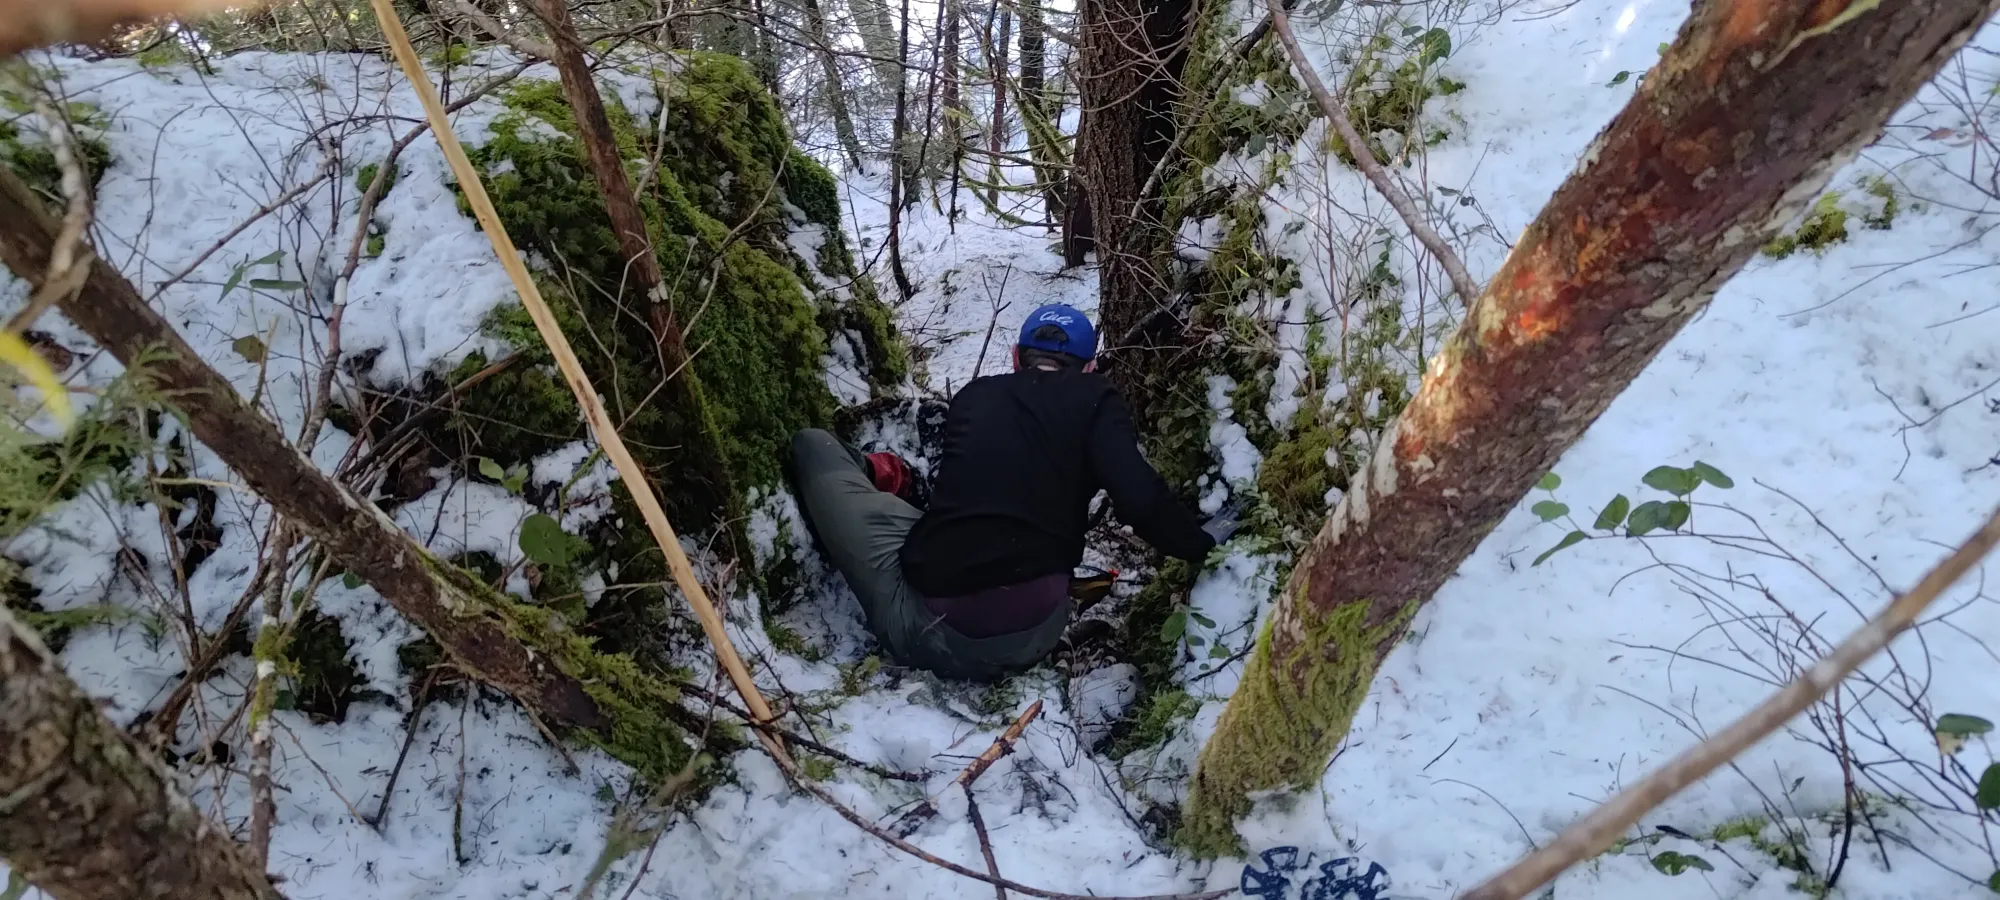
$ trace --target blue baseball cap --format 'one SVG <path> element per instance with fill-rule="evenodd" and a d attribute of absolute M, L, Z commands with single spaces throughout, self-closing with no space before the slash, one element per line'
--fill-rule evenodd
<path fill-rule="evenodd" d="M 1087 314 L 1065 304 L 1047 304 L 1030 313 L 1023 325 L 1018 342 L 1019 346 L 1057 353 L 1067 354 L 1086 360 L 1094 359 L 1097 348 L 1097 333 Z M 1034 331 L 1049 325 L 1057 326 L 1064 333 L 1061 339 L 1038 340 L 1034 336 Z"/>

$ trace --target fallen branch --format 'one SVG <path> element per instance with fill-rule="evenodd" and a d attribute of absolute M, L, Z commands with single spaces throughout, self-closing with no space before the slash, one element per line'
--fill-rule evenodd
<path fill-rule="evenodd" d="M 1797 679 L 1730 724 L 1727 728 L 1602 804 L 1551 842 L 1463 895 L 1463 900 L 1516 900 L 1547 883 L 1578 862 L 1601 852 L 1649 811 L 1779 729 L 1818 700 L 1915 623 L 1923 611 L 2000 543 L 2000 508 L 1952 554 L 1931 570 L 1915 587 L 1892 602 Z"/>
<path fill-rule="evenodd" d="M 988 872 L 996 881 L 1001 879 L 996 857 L 992 845 L 991 839 L 973 793 L 969 787 L 965 789 L 967 805 L 967 816 L 974 828 Z M 994 886 L 997 900 L 1007 900 L 1006 888 L 996 882 Z"/>
<path fill-rule="evenodd" d="M 1481 292 L 1462 262 L 1434 229 L 1420 217 L 1411 199 L 1390 179 L 1352 123 L 1344 104 L 1334 98 L 1299 46 L 1281 0 L 1266 0 L 1271 14 L 1271 22 L 1281 42 L 1321 109 L 1352 153 L 1358 166 L 1367 178 L 1388 201 L 1416 237 L 1441 264 L 1463 303 L 1471 304 Z"/>
<path fill-rule="evenodd" d="M 1025 729 L 1042 711 L 1042 701 L 1036 700 L 982 753 L 955 778 L 951 785 L 964 789 L 969 793 L 972 783 L 1002 757 L 1012 752 L 1014 745 L 1024 733 Z M 891 830 L 899 837 L 908 837 L 938 812 L 933 798 L 928 798 L 900 818 Z"/>

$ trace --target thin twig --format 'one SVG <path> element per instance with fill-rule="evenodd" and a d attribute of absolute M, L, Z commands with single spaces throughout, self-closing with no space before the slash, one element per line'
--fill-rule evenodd
<path fill-rule="evenodd" d="M 1032 704 L 976 758 L 954 779 L 951 785 L 969 790 L 973 782 L 1002 757 L 1009 754 L 1027 727 L 1042 712 L 1042 702 L 1038 700 Z M 933 798 L 927 798 L 901 817 L 891 829 L 898 837 L 906 837 L 915 832 L 923 823 L 936 815 L 937 809 Z"/>
<path fill-rule="evenodd" d="M 373 818 L 370 824 L 379 832 L 386 819 L 386 815 L 398 781 L 409 752 L 419 734 L 422 715 L 427 706 L 440 669 L 434 666 L 426 674 L 405 724 L 406 738 L 388 778 Z"/>
<path fill-rule="evenodd" d="M 965 789 L 967 805 L 967 816 L 974 828 L 988 872 L 997 882 L 1002 880 L 990 836 L 970 786 Z M 998 883 L 994 883 L 997 900 L 1007 900 L 1006 888 Z"/>
<path fill-rule="evenodd" d="M 1481 293 L 1464 264 L 1430 225 L 1422 219 L 1409 197 L 1391 180 L 1353 124 L 1343 103 L 1336 99 L 1322 81 L 1299 45 L 1281 0 L 1267 0 L 1273 26 L 1282 44 L 1322 110 L 1348 147 L 1366 177 L 1388 201 L 1416 237 L 1441 264 L 1463 302 L 1471 304 Z"/>
<path fill-rule="evenodd" d="M 1678 756 L 1634 786 L 1627 788 L 1559 835 L 1550 845 L 1525 857 L 1467 893 L 1462 900 L 1516 900 L 1548 882 L 1579 861 L 1599 853 L 1648 812 L 1685 787 L 1696 782 L 1770 734 L 1817 701 L 1909 627 L 1934 600 L 1966 574 L 2000 542 L 2000 509 L 1996 509 L 1987 522 L 1907 593 L 1900 596 L 1799 677 L 1703 743 Z"/>

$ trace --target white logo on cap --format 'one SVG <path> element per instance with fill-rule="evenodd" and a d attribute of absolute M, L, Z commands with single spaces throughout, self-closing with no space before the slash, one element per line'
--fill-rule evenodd
<path fill-rule="evenodd" d="M 1045 322 L 1052 322 L 1066 326 L 1074 323 L 1074 319 L 1072 316 L 1066 315 L 1054 310 L 1042 313 L 1036 321 Z"/>

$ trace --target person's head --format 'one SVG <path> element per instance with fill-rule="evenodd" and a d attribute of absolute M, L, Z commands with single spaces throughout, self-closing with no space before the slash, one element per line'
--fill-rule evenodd
<path fill-rule="evenodd" d="M 1023 324 L 1014 354 L 1016 370 L 1035 369 L 1051 371 L 1093 371 L 1096 363 L 1097 337 L 1096 330 L 1087 315 L 1072 307 L 1062 304 L 1049 304 L 1034 310 Z"/>

